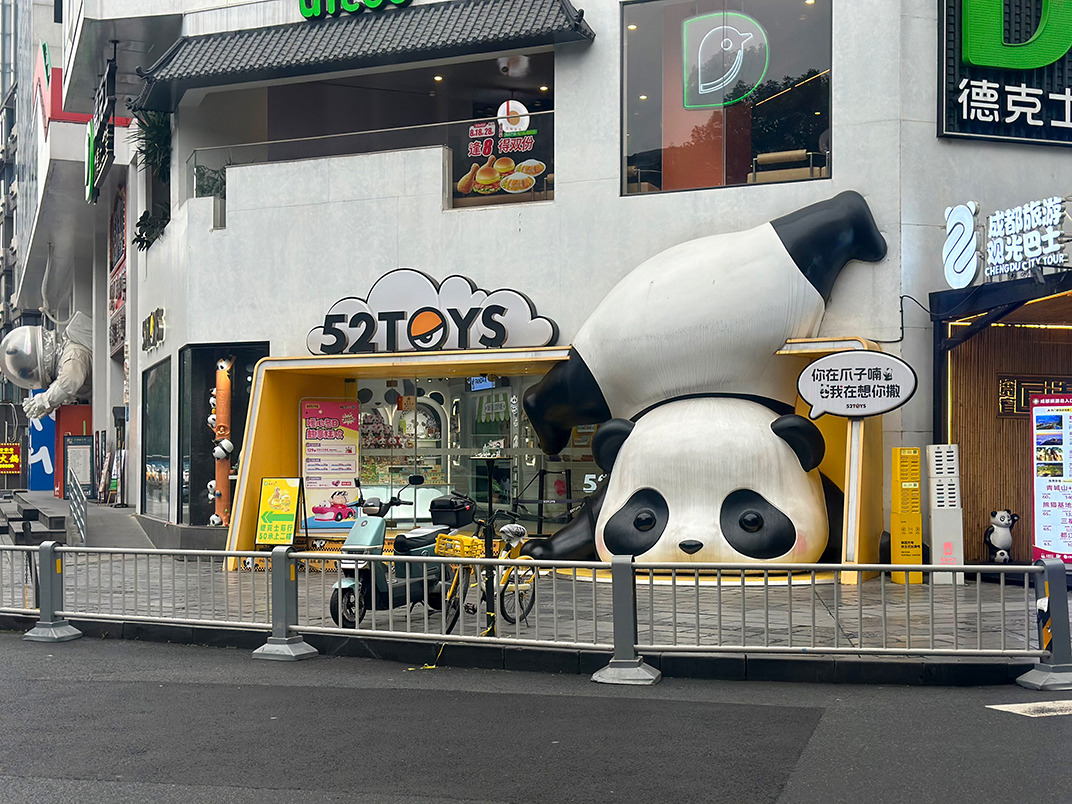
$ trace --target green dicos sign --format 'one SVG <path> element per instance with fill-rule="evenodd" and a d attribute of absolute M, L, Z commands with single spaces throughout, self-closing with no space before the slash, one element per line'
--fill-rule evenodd
<path fill-rule="evenodd" d="M 1005 0 L 962 0 L 963 34 L 963 61 L 976 66 L 1018 70 L 1031 70 L 1048 66 L 1065 56 L 1072 47 L 1072 0 L 1042 0 L 1041 18 L 1035 34 L 1026 42 L 1011 45 L 1004 40 Z"/>
<path fill-rule="evenodd" d="M 317 19 L 327 16 L 335 16 L 342 12 L 357 14 L 367 10 L 376 11 L 392 5 L 401 7 L 409 4 L 412 0 L 299 0 L 301 14 L 307 19 Z"/>

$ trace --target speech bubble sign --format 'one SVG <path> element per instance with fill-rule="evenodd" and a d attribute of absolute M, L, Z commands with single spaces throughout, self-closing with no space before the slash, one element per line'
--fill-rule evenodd
<path fill-rule="evenodd" d="M 814 420 L 827 413 L 850 418 L 862 418 L 880 415 L 896 409 L 905 404 L 913 395 L 917 386 L 917 376 L 910 365 L 897 357 L 876 351 L 847 351 L 828 355 L 813 362 L 799 375 L 797 387 L 799 394 L 811 407 L 810 418 Z"/>

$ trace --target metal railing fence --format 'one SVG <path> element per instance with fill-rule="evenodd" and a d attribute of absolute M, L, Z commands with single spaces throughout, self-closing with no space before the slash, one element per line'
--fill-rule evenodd
<path fill-rule="evenodd" d="M 38 557 L 38 547 L 6 545 L 0 545 L 0 613 L 11 614 L 39 614 Z"/>
<path fill-rule="evenodd" d="M 159 550 L 153 549 L 66 547 L 58 546 L 55 551 L 62 561 L 63 607 L 56 615 L 79 619 L 166 623 L 267 630 L 271 624 L 270 572 L 253 570 L 254 562 L 265 559 L 265 553 L 205 550 Z M 227 563 L 238 565 L 244 561 L 249 570 L 227 571 Z"/>
<path fill-rule="evenodd" d="M 656 652 L 716 652 L 1040 657 L 1031 579 L 1044 573 L 1040 566 L 1007 566 L 863 565 L 792 565 L 663 564 L 637 563 L 635 567 L 637 592 L 638 650 Z M 886 573 L 921 573 L 924 583 L 894 583 Z M 837 583 L 831 576 L 841 572 L 861 573 L 867 579 L 859 584 Z M 997 583 L 984 583 L 984 574 L 997 576 Z"/>
<path fill-rule="evenodd" d="M 82 545 L 86 545 L 87 537 L 87 502 L 84 491 L 72 467 L 68 467 L 66 474 L 66 487 L 69 499 L 71 516 Z"/>
<path fill-rule="evenodd" d="M 608 577 L 609 563 L 416 556 L 364 555 L 340 560 L 362 562 L 361 576 L 377 575 L 377 585 L 414 576 L 412 583 L 406 583 L 391 606 L 383 592 L 368 595 L 367 611 L 355 627 L 346 627 L 331 615 L 331 597 L 338 573 L 319 571 L 318 565 L 326 556 L 322 553 L 295 553 L 290 557 L 298 563 L 299 617 L 292 630 L 296 633 L 328 633 L 346 635 L 398 637 L 441 642 L 477 642 L 584 649 L 609 649 L 612 645 L 614 615 Z M 435 606 L 424 605 L 430 596 L 447 597 L 455 570 L 468 568 L 465 595 L 459 595 L 457 622 L 451 624 L 449 599 Z M 443 589 L 422 570 L 422 566 L 438 569 L 444 579 Z M 490 569 L 492 594 L 488 603 L 486 573 Z"/>
<path fill-rule="evenodd" d="M 47 542 L 39 547 L 0 545 L 0 613 L 39 614 L 39 638 L 46 642 L 79 635 L 63 619 L 125 621 L 246 629 L 271 633 L 262 658 L 293 659 L 315 654 L 302 635 L 313 634 L 601 650 L 612 648 L 618 664 L 638 661 L 637 654 L 740 653 L 838 654 L 1015 658 L 1070 657 L 1064 564 L 1051 561 L 1039 566 L 652 564 L 618 556 L 610 563 L 295 552 L 287 546 L 264 552 L 66 547 Z M 363 588 L 369 588 L 363 615 L 355 606 L 353 622 L 343 618 L 337 590 L 347 583 L 339 568 L 354 561 Z M 922 573 L 925 583 L 902 585 L 889 580 L 887 573 Z M 459 570 L 467 577 L 454 598 L 446 600 L 451 580 Z M 841 572 L 861 573 L 860 585 L 837 583 Z M 1037 628 L 1045 608 L 1047 640 L 1040 646 Z"/>

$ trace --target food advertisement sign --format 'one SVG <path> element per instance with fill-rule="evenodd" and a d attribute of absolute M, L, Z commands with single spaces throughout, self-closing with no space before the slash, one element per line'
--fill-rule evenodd
<path fill-rule="evenodd" d="M 348 530 L 356 517 L 360 491 L 358 487 L 359 403 L 356 399 L 306 399 L 301 402 L 301 455 L 306 501 L 304 515 L 309 530 Z"/>
<path fill-rule="evenodd" d="M 532 112 L 520 101 L 512 99 L 503 102 L 498 109 L 496 118 L 488 121 L 476 121 L 453 135 L 462 141 L 453 142 L 454 206 L 470 206 L 524 200 L 550 200 L 553 196 L 553 153 L 554 137 L 552 112 Z"/>
<path fill-rule="evenodd" d="M 1072 562 L 1072 463 L 1069 459 L 1068 447 L 1072 426 L 1072 395 L 1031 397 L 1031 442 L 1033 490 L 1033 559 L 1058 558 L 1068 563 Z"/>
<path fill-rule="evenodd" d="M 257 522 L 256 545 L 292 545 L 296 529 L 301 485 L 300 478 L 263 478 Z"/>
<path fill-rule="evenodd" d="M 0 443 L 0 475 L 20 474 L 22 465 L 21 456 L 21 444 L 17 443 Z"/>

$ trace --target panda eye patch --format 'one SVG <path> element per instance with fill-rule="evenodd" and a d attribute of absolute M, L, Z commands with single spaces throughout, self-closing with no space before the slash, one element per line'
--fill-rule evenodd
<path fill-rule="evenodd" d="M 787 554 L 796 543 L 796 530 L 789 517 L 757 492 L 750 489 L 738 489 L 727 495 L 722 505 L 719 520 L 723 535 L 733 548 L 746 557 L 757 559 L 773 559 Z"/>
<path fill-rule="evenodd" d="M 653 548 L 658 542 L 666 526 L 669 515 L 669 507 L 663 495 L 655 489 L 645 488 L 635 491 L 625 502 L 606 522 L 603 528 L 603 541 L 608 551 L 614 555 L 626 555 L 639 556 Z"/>

